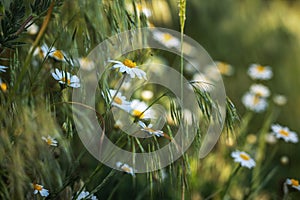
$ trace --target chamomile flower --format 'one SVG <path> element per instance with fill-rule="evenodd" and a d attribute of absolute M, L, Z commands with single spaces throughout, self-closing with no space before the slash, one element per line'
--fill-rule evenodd
<path fill-rule="evenodd" d="M 38 56 L 41 58 L 39 59 L 44 59 L 49 54 L 51 50 L 46 44 L 44 44 L 41 46 L 36 48 L 33 54 L 34 56 Z"/>
<path fill-rule="evenodd" d="M 264 66 L 257 64 L 251 64 L 248 70 L 248 74 L 252 79 L 257 80 L 268 80 L 272 78 L 273 74 L 272 70 L 270 66 Z"/>
<path fill-rule="evenodd" d="M 110 102 L 112 98 L 114 98 L 112 102 L 112 105 L 117 107 L 127 112 L 130 112 L 131 108 L 130 104 L 132 104 L 128 101 L 127 101 L 125 96 L 122 96 L 121 92 L 117 92 L 117 90 L 113 90 L 111 89 L 109 90 L 110 96 L 109 95 Z"/>
<path fill-rule="evenodd" d="M 50 52 L 49 55 L 51 57 L 58 61 L 66 61 L 65 58 L 66 56 L 64 52 L 60 50 L 57 50 L 57 49 L 53 47 Z"/>
<path fill-rule="evenodd" d="M 47 197 L 49 195 L 49 191 L 46 189 L 41 185 L 33 183 L 34 193 L 34 194 L 38 194 L 38 193 L 43 197 Z"/>
<path fill-rule="evenodd" d="M 250 92 L 247 92 L 242 98 L 242 102 L 246 108 L 252 111 L 256 112 L 260 112 L 264 111 L 268 107 L 268 103 L 266 99 L 259 96 Z"/>
<path fill-rule="evenodd" d="M 299 181 L 295 179 L 291 179 L 287 178 L 285 183 L 288 185 L 289 185 L 296 189 L 300 191 L 300 186 Z"/>
<path fill-rule="evenodd" d="M 46 145 L 53 146 L 57 146 L 58 144 L 57 140 L 56 140 L 50 136 L 49 135 L 46 137 L 42 136 L 42 140 L 46 142 L 48 144 Z"/>
<path fill-rule="evenodd" d="M 146 124 L 141 121 L 138 122 L 139 124 L 142 128 L 141 130 L 151 135 L 154 135 L 158 137 L 164 136 L 164 135 L 163 131 L 159 130 L 156 130 L 152 129 L 153 125 L 151 124 L 150 123 L 147 127 Z"/>
<path fill-rule="evenodd" d="M 6 69 L 9 67 L 5 66 L 0 65 L 0 72 L 6 72 Z"/>
<path fill-rule="evenodd" d="M 284 127 L 280 125 L 276 124 L 274 124 L 271 126 L 272 132 L 275 136 L 275 137 L 279 139 L 282 138 L 285 142 L 289 142 L 296 143 L 298 142 L 298 137 L 296 133 L 292 131 L 290 131 L 288 127 Z"/>
<path fill-rule="evenodd" d="M 236 150 L 237 151 L 232 152 L 231 155 L 234 159 L 234 161 L 241 164 L 241 166 L 246 167 L 250 169 L 254 167 L 256 164 L 254 160 L 250 157 L 250 155 L 245 152 Z"/>
<path fill-rule="evenodd" d="M 230 76 L 233 75 L 234 69 L 233 71 L 233 67 L 229 64 L 225 62 L 217 61 L 214 63 L 216 64 L 219 71 L 222 75 Z"/>
<path fill-rule="evenodd" d="M 89 199 L 93 200 L 97 200 L 97 197 L 94 195 L 90 196 L 92 197 L 86 198 L 87 197 L 91 194 L 87 191 L 81 191 L 79 195 L 77 196 L 76 200 Z"/>
<path fill-rule="evenodd" d="M 56 71 L 52 73 L 53 78 L 59 81 L 59 83 L 64 84 L 71 87 L 75 88 L 79 88 L 80 86 L 80 82 L 79 78 L 75 75 L 73 75 L 71 76 L 69 72 L 61 71 L 56 68 L 55 70 Z"/>
<path fill-rule="evenodd" d="M 154 30 L 153 33 L 153 38 L 168 48 L 177 48 L 177 50 L 180 46 L 180 40 L 169 33 L 163 32 L 156 30 Z"/>
<path fill-rule="evenodd" d="M 135 99 L 135 100 L 132 101 L 130 107 L 131 105 L 131 109 L 130 111 L 131 115 L 140 119 L 151 119 L 155 118 L 155 114 L 153 110 L 150 108 L 149 107 L 146 103 Z"/>
<path fill-rule="evenodd" d="M 143 79 L 147 80 L 146 75 L 146 73 L 142 70 L 137 68 L 138 66 L 137 67 L 136 63 L 129 59 L 126 59 L 122 62 L 115 60 L 109 60 L 108 62 L 114 63 L 115 64 L 111 67 L 114 69 L 120 68 L 119 69 L 119 70 L 121 73 L 125 73 L 124 72 L 130 75 L 131 78 L 135 78 L 136 75 L 139 79 Z"/>
<path fill-rule="evenodd" d="M 118 168 L 127 173 L 133 175 L 131 176 L 135 176 L 133 168 L 131 167 L 127 164 L 121 162 L 117 162 L 116 165 Z"/>
<path fill-rule="evenodd" d="M 260 97 L 264 97 L 265 98 L 270 96 L 270 90 L 268 89 L 269 88 L 261 84 L 253 84 L 252 86 L 251 84 L 250 91 L 250 92 Z"/>

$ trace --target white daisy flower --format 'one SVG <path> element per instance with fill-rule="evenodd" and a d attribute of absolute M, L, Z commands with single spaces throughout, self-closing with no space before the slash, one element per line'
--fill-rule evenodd
<path fill-rule="evenodd" d="M 49 135 L 46 137 L 42 136 L 42 140 L 46 142 L 49 146 L 57 146 L 58 144 L 57 140 L 56 140 L 50 136 Z"/>
<path fill-rule="evenodd" d="M 153 38 L 168 48 L 178 48 L 176 49 L 180 48 L 180 40 L 169 33 L 162 32 L 157 30 L 154 30 L 153 33 Z"/>
<path fill-rule="evenodd" d="M 287 178 L 285 183 L 288 185 L 290 185 L 294 188 L 300 191 L 300 185 L 298 180 L 292 179 Z"/>
<path fill-rule="evenodd" d="M 55 59 L 55 60 L 62 61 L 66 61 L 65 57 L 66 57 L 65 53 L 63 51 L 59 50 L 57 50 L 57 49 L 53 47 L 50 52 L 49 56 Z"/>
<path fill-rule="evenodd" d="M 114 69 L 120 68 L 119 69 L 119 70 L 122 74 L 124 72 L 130 75 L 131 78 L 134 78 L 136 75 L 139 79 L 143 79 L 147 80 L 146 75 L 146 73 L 142 70 L 137 68 L 138 66 L 137 67 L 136 63 L 129 59 L 126 59 L 122 62 L 115 60 L 110 60 L 107 62 L 116 63 L 111 67 Z"/>
<path fill-rule="evenodd" d="M 155 114 L 153 110 L 151 108 L 150 109 L 146 103 L 135 99 L 135 100 L 132 101 L 130 107 L 131 105 L 131 109 L 130 112 L 133 116 L 138 118 L 141 119 L 151 119 L 155 118 Z"/>
<path fill-rule="evenodd" d="M 61 71 L 56 68 L 55 71 L 55 73 L 52 73 L 53 78 L 59 81 L 59 83 L 63 84 L 67 84 L 65 85 L 75 88 L 79 88 L 80 86 L 80 82 L 79 78 L 75 75 L 73 75 L 71 76 L 69 72 Z"/>
<path fill-rule="evenodd" d="M 234 71 L 233 67 L 229 64 L 225 62 L 219 61 L 215 61 L 215 65 L 216 64 L 219 71 L 222 75 L 230 76 L 233 75 Z"/>
<path fill-rule="evenodd" d="M 248 70 L 248 74 L 252 79 L 257 80 L 268 80 L 272 78 L 273 74 L 272 70 L 270 66 L 264 66 L 257 64 L 251 64 Z"/>
<path fill-rule="evenodd" d="M 280 106 L 282 106 L 286 104 L 287 103 L 287 99 L 286 96 L 278 94 L 276 95 L 274 95 L 273 100 L 274 103 Z"/>
<path fill-rule="evenodd" d="M 264 97 L 265 98 L 270 96 L 270 90 L 268 89 L 269 88 L 261 84 L 253 84 L 252 86 L 251 84 L 250 91 L 250 92 L 260 97 Z"/>
<path fill-rule="evenodd" d="M 121 162 L 117 162 L 116 165 L 116 166 L 122 170 L 123 171 L 127 173 L 133 175 L 131 176 L 135 176 L 133 168 L 131 167 L 127 164 Z"/>
<path fill-rule="evenodd" d="M 49 191 L 47 189 L 43 189 L 45 188 L 41 185 L 33 183 L 34 193 L 34 194 L 38 194 L 38 193 L 43 197 L 47 197 L 49 195 Z"/>
<path fill-rule="evenodd" d="M 43 59 L 50 53 L 51 49 L 49 49 L 49 47 L 45 44 L 44 44 L 41 46 L 36 48 L 33 54 L 35 56 L 39 56 L 41 60 L 42 59 Z"/>
<path fill-rule="evenodd" d="M 76 200 L 89 199 L 93 200 L 97 200 L 97 197 L 94 195 L 90 196 L 92 197 L 86 198 L 87 197 L 91 194 L 87 191 L 81 191 L 79 195 L 77 196 Z"/>
<path fill-rule="evenodd" d="M 247 92 L 242 98 L 242 102 L 246 108 L 255 112 L 260 112 L 264 111 L 268 107 L 268 103 L 266 99 L 254 94 Z"/>
<path fill-rule="evenodd" d="M 159 130 L 156 130 L 152 129 L 153 125 L 151 124 L 150 123 L 147 127 L 146 124 L 141 121 L 138 122 L 139 124 L 142 128 L 141 130 L 151 135 L 153 134 L 154 135 L 158 137 L 164 136 L 164 135 L 163 131 Z"/>
<path fill-rule="evenodd" d="M 281 138 L 285 140 L 285 142 L 289 142 L 296 143 L 298 142 L 298 137 L 296 133 L 292 131 L 290 131 L 288 127 L 284 127 L 277 124 L 271 126 L 272 131 L 276 138 L 280 139 Z"/>
<path fill-rule="evenodd" d="M 117 94 L 117 90 L 113 90 L 111 89 L 109 90 L 110 96 L 109 95 L 110 102 L 112 98 L 114 98 L 112 102 L 112 105 L 117 107 L 127 112 L 130 112 L 131 108 L 131 103 L 128 101 L 127 101 L 125 96 L 122 96 L 121 92 L 118 92 Z"/>
<path fill-rule="evenodd" d="M 232 152 L 231 155 L 234 159 L 234 161 L 241 164 L 241 166 L 246 167 L 250 169 L 256 165 L 255 161 L 245 152 L 236 150 L 237 151 Z"/>
<path fill-rule="evenodd" d="M 0 72 L 6 72 L 6 69 L 9 67 L 1 65 L 0 65 Z"/>

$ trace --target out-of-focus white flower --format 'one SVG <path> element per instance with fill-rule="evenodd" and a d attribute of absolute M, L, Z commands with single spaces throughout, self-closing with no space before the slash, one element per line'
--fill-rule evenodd
<path fill-rule="evenodd" d="M 287 99 L 286 96 L 278 94 L 276 95 L 274 95 L 273 99 L 274 103 L 280 106 L 282 106 L 286 104 L 287 103 Z"/>
<path fill-rule="evenodd" d="M 153 33 L 153 38 L 168 48 L 175 48 L 179 49 L 180 47 L 180 40 L 169 33 L 158 31 L 160 30 L 154 30 Z"/>
<path fill-rule="evenodd" d="M 272 70 L 270 66 L 264 66 L 257 64 L 251 64 L 248 70 L 248 74 L 252 79 L 257 80 L 268 80 L 272 78 L 273 74 Z"/>
<path fill-rule="evenodd" d="M 50 136 L 49 135 L 46 137 L 42 136 L 42 140 L 46 142 L 49 146 L 57 146 L 58 144 L 57 140 L 56 140 Z"/>
<path fill-rule="evenodd" d="M 153 95 L 154 95 L 152 91 L 150 90 L 143 90 L 141 94 L 141 96 L 144 100 L 148 100 L 152 99 Z"/>
<path fill-rule="evenodd" d="M 59 81 L 59 83 L 64 84 L 71 87 L 75 88 L 79 88 L 80 86 L 80 82 L 79 78 L 75 75 L 73 75 L 71 76 L 69 72 L 61 71 L 56 68 L 55 70 L 56 71 L 52 73 L 53 78 Z"/>
<path fill-rule="evenodd" d="M 284 139 L 285 142 L 289 142 L 296 143 L 298 142 L 298 137 L 296 133 L 292 131 L 290 131 L 288 127 L 284 127 L 278 124 L 275 124 L 271 126 L 272 131 L 276 138 L 280 139 L 280 138 Z"/>
<path fill-rule="evenodd" d="M 159 130 L 156 130 L 152 129 L 153 125 L 151 124 L 150 123 L 147 127 L 146 124 L 141 121 L 138 122 L 139 124 L 142 128 L 141 130 L 151 135 L 154 135 L 158 137 L 164 136 L 164 135 L 163 131 Z"/>
<path fill-rule="evenodd" d="M 215 61 L 215 65 L 216 64 L 219 71 L 222 75 L 230 76 L 233 75 L 234 71 L 233 67 L 229 64 L 225 62 L 217 61 Z"/>
<path fill-rule="evenodd" d="M 270 92 L 269 88 L 261 84 L 253 84 L 252 86 L 251 84 L 250 91 L 250 92 L 260 97 L 261 97 L 265 98 L 270 96 Z"/>
<path fill-rule="evenodd" d="M 122 96 L 121 92 L 116 93 L 118 92 L 115 90 L 110 89 L 109 92 L 110 93 L 109 98 L 111 102 L 112 98 L 114 98 L 112 102 L 112 105 L 117 107 L 127 112 L 130 112 L 131 108 L 130 104 L 132 104 L 128 101 L 127 101 L 125 96 Z"/>
<path fill-rule="evenodd" d="M 232 152 L 231 155 L 234 159 L 234 161 L 241 164 L 241 166 L 246 167 L 250 169 L 254 167 L 256 164 L 254 160 L 245 152 L 236 150 L 237 151 Z"/>
<path fill-rule="evenodd" d="M 283 165 L 287 165 L 289 162 L 289 158 L 287 156 L 283 156 L 280 158 L 280 161 Z"/>
<path fill-rule="evenodd" d="M 87 59 L 89 58 L 84 57 L 83 58 L 79 58 L 78 61 L 81 69 L 88 71 L 89 71 L 95 68 L 95 63 L 91 60 Z"/>
<path fill-rule="evenodd" d="M 38 193 L 43 197 L 47 197 L 49 195 L 49 191 L 48 190 L 44 188 L 44 186 L 37 184 L 33 183 L 34 193 L 34 194 L 38 194 Z"/>
<path fill-rule="evenodd" d="M 6 69 L 9 67 L 1 65 L 0 65 L 0 72 L 6 72 Z"/>
<path fill-rule="evenodd" d="M 27 32 L 31 35 L 34 35 L 38 33 L 39 29 L 39 27 L 34 23 L 32 24 L 27 28 Z"/>
<path fill-rule="evenodd" d="M 127 164 L 121 162 L 117 162 L 116 165 L 118 168 L 127 173 L 133 175 L 131 176 L 135 176 L 133 168 L 131 167 Z"/>
<path fill-rule="evenodd" d="M 275 144 L 277 142 L 277 138 L 275 137 L 273 133 L 269 133 L 265 135 L 265 139 L 267 143 L 271 144 Z"/>
<path fill-rule="evenodd" d="M 140 119 L 152 119 L 156 117 L 154 112 L 153 109 L 149 108 L 148 105 L 144 102 L 140 101 L 136 99 L 134 99 L 131 103 L 131 112 L 130 110 L 131 115 Z"/>
<path fill-rule="evenodd" d="M 87 197 L 91 194 L 87 191 L 81 191 L 79 195 L 77 196 L 76 200 L 89 199 L 93 200 L 97 200 L 97 197 L 94 195 L 93 195 L 88 198 Z"/>
<path fill-rule="evenodd" d="M 257 112 L 261 112 L 267 109 L 268 103 L 265 98 L 263 98 L 259 96 L 249 92 L 247 92 L 242 98 L 242 102 L 246 108 L 252 111 Z"/>
<path fill-rule="evenodd" d="M 291 179 L 287 178 L 285 183 L 288 185 L 289 185 L 296 189 L 300 191 L 300 186 L 299 181 L 295 179 Z"/>
<path fill-rule="evenodd" d="M 115 64 L 111 67 L 114 69 L 120 68 L 119 69 L 119 70 L 122 74 L 124 72 L 130 75 L 131 78 L 135 78 L 136 75 L 139 79 L 143 79 L 147 80 L 146 75 L 146 73 L 142 70 L 137 68 L 138 66 L 137 67 L 136 63 L 129 59 L 126 59 L 122 62 L 115 60 L 109 60 L 108 62 L 114 63 Z"/>

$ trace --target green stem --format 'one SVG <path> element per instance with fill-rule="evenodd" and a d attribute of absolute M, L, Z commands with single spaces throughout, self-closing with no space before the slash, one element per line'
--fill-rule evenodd
<path fill-rule="evenodd" d="M 225 188 L 222 192 L 221 195 L 221 199 L 225 200 L 223 199 L 225 199 L 225 195 L 226 195 L 229 188 L 233 179 L 241 167 L 240 163 L 235 169 L 233 173 L 231 175 L 225 186 Z"/>

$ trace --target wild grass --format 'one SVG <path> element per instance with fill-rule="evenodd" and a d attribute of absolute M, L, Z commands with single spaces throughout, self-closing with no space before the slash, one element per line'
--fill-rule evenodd
<path fill-rule="evenodd" d="M 118 147 L 136 153 L 153 152 L 173 142 L 174 147 L 168 150 L 172 158 L 175 149 L 180 152 L 181 144 L 177 144 L 173 139 L 180 127 L 184 114 L 176 97 L 165 88 L 155 85 L 148 85 L 144 88 L 138 88 L 129 100 L 140 99 L 147 103 L 148 108 L 138 115 L 123 113 L 130 118 L 125 127 L 142 120 L 147 126 L 152 121 L 141 119 L 141 115 L 159 103 L 170 114 L 167 119 L 160 118 L 160 123 L 167 122 L 161 129 L 163 136 L 159 137 L 141 138 L 126 134 L 113 116 L 115 107 L 112 103 L 116 96 L 110 95 L 110 89 L 115 87 L 119 91 L 126 91 L 127 84 L 128 76 L 111 69 L 112 63 L 107 67 L 103 76 L 96 75 L 99 79 L 95 97 L 96 103 L 94 108 L 72 101 L 73 90 L 85 91 L 81 88 L 74 88 L 58 82 L 52 74 L 57 67 L 63 73 L 74 75 L 84 66 L 79 60 L 86 57 L 98 44 L 115 34 L 130 30 L 167 23 L 169 16 L 173 16 L 172 21 L 181 33 L 181 55 L 183 55 L 183 34 L 191 32 L 191 12 L 198 6 L 204 17 L 208 15 L 204 9 L 212 10 L 211 6 L 217 4 L 194 1 L 158 1 L 111 0 L 81 1 L 41 0 L 27 1 L 12 0 L 0 2 L 0 65 L 8 68 L 0 74 L 1 82 L 0 99 L 1 104 L 0 121 L 0 199 L 77 199 L 86 192 L 85 198 L 112 199 L 290 199 L 296 198 L 300 195 L 286 182 L 287 178 L 300 179 L 298 174 L 280 172 L 298 168 L 296 161 L 287 166 L 285 161 L 277 161 L 282 149 L 288 149 L 284 155 L 296 150 L 296 144 L 287 144 L 277 138 L 276 145 L 267 139 L 273 123 L 277 123 L 282 106 L 272 101 L 273 93 L 267 100 L 269 106 L 263 111 L 259 113 L 241 106 L 244 113 L 238 110 L 234 103 L 241 104 L 242 95 L 235 95 L 230 91 L 234 97 L 232 101 L 230 96 L 226 98 L 226 115 L 222 137 L 212 151 L 205 159 L 199 159 L 199 153 L 208 125 L 218 118 L 218 113 L 213 116 L 212 110 L 217 107 L 209 92 L 190 81 L 191 91 L 195 93 L 200 112 L 199 121 L 189 120 L 198 125 L 184 131 L 184 137 L 188 137 L 191 131 L 196 131 L 196 136 L 189 149 L 178 159 L 166 167 L 145 173 L 138 173 L 133 166 L 120 165 L 118 170 L 110 168 L 93 157 L 83 144 L 75 126 L 85 126 L 92 123 L 76 108 L 82 108 L 95 112 L 98 122 L 103 130 L 100 134 L 104 134 Z M 190 79 L 194 74 L 186 71 L 187 65 L 182 57 L 178 59 L 155 49 L 144 49 L 128 53 L 120 58 L 106 58 L 120 60 L 128 58 L 142 64 L 155 59 L 161 63 L 166 64 L 179 61 L 175 66 L 180 66 L 178 71 Z M 231 153 L 237 149 L 248 153 L 256 164 L 251 170 L 233 161 Z M 40 184 L 50 192 L 46 198 L 39 193 L 34 195 L 34 184 Z M 273 84 L 274 80 L 261 81 L 236 82 L 244 88 L 253 83 Z M 49 49 L 53 48 L 63 53 L 63 61 L 59 60 Z M 145 164 L 150 168 L 160 163 L 159 156 Z M 52 145 L 41 138 L 50 136 L 58 142 L 58 146 Z M 154 95 L 150 98 L 143 97 L 143 89 L 152 90 Z M 226 85 L 231 80 L 238 81 L 237 75 L 230 77 L 223 76 Z M 222 52 L 218 46 L 214 52 L 217 58 L 224 59 Z M 236 68 L 236 73 L 247 75 L 247 68 Z M 229 55 L 228 60 L 232 59 L 234 63 L 241 62 L 238 57 Z M 217 36 L 203 31 L 204 39 Z M 31 35 L 29 28 L 36 25 L 39 29 Z M 110 160 L 116 152 L 109 152 L 104 159 Z M 89 77 L 79 77 L 81 83 L 89 81 Z M 48 45 L 48 51 L 43 53 L 41 47 Z M 90 130 L 86 130 L 87 138 L 94 134 Z M 204 18 L 200 18 L 201 24 L 208 27 Z M 177 82 L 183 88 L 185 83 L 182 79 Z M 148 16 L 146 9 L 150 10 L 152 15 Z M 277 187 L 269 186 L 276 181 Z M 233 9 L 235 3 L 231 3 L 229 8 Z M 82 97 L 88 98 L 86 93 L 82 93 Z M 183 89 L 180 97 L 184 98 Z M 204 40 L 206 46 L 209 40 Z M 244 20 L 235 18 L 239 22 Z M 254 40 L 253 44 L 260 43 Z"/>

